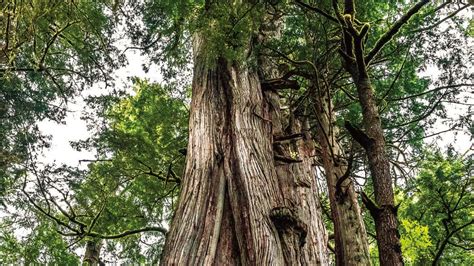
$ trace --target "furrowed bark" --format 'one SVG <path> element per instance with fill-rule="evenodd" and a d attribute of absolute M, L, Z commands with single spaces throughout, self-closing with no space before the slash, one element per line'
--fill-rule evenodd
<path fill-rule="evenodd" d="M 306 127 L 303 131 L 302 123 L 294 115 L 292 110 L 285 114 L 281 111 L 279 89 L 298 89 L 299 85 L 293 80 L 288 80 L 267 87 L 263 92 L 268 103 L 272 122 L 273 147 L 274 158 L 288 158 L 292 160 L 275 160 L 275 167 L 283 197 L 283 207 L 272 210 L 272 220 L 277 228 L 280 237 L 284 259 L 286 265 L 328 265 L 327 254 L 327 237 L 321 215 L 322 211 L 319 199 L 319 193 L 316 180 L 316 171 L 314 167 L 315 145 Z M 282 21 L 278 10 L 273 6 L 265 17 L 265 23 L 261 26 L 258 38 L 260 44 L 265 47 L 270 40 L 279 38 Z M 279 80 L 286 73 L 280 73 L 276 64 L 270 58 L 263 56 L 258 56 L 258 62 L 262 84 L 271 85 L 267 80 Z M 285 86 L 277 86 L 281 84 Z"/>
<path fill-rule="evenodd" d="M 378 209 L 375 211 L 371 211 L 375 222 L 377 241 L 379 252 L 379 260 L 382 265 L 403 265 L 400 240 L 400 236 L 398 230 L 398 223 L 396 209 L 394 202 L 394 195 L 390 170 L 389 161 L 385 151 L 385 141 L 372 86 L 368 77 L 356 80 L 356 85 L 363 112 L 363 121 L 366 134 L 372 139 L 372 143 L 365 148 L 367 155 L 369 164 L 369 168 L 373 179 L 375 199 Z"/>
<path fill-rule="evenodd" d="M 265 96 L 257 70 L 222 58 L 218 59 L 215 65 L 207 65 L 203 51 L 205 37 L 197 34 L 194 42 L 195 60 L 187 161 L 180 198 L 166 242 L 161 264 L 168 265 L 326 265 L 326 242 L 317 200 L 317 193 L 314 179 L 301 185 L 296 183 L 294 175 L 277 175 L 275 163 L 282 163 L 291 171 L 295 167 L 307 170 L 307 178 L 313 173 L 306 153 L 301 153 L 302 163 L 284 163 L 274 159 L 273 126 L 281 122 L 272 115 L 273 107 Z"/>
<path fill-rule="evenodd" d="M 273 133 L 274 139 L 281 139 L 287 136 L 300 134 L 303 136 L 283 142 L 275 142 L 273 146 L 275 155 L 287 158 L 294 158 L 294 162 L 275 160 L 275 167 L 282 193 L 285 208 L 276 208 L 272 216 L 279 233 L 286 265 L 328 265 L 327 250 L 327 236 L 321 215 L 322 211 L 319 199 L 319 193 L 316 180 L 314 164 L 316 149 L 307 128 L 302 128 L 302 123 L 289 114 L 289 121 L 283 121 L 279 103 L 279 96 L 274 92 L 264 92 L 272 107 L 271 116 L 274 122 Z M 286 125 L 284 131 L 281 121 Z"/>
<path fill-rule="evenodd" d="M 179 201 L 164 248 L 161 265 L 327 265 L 326 239 L 320 216 L 321 212 L 310 154 L 307 150 L 300 150 L 301 161 L 282 161 L 277 158 L 292 158 L 274 154 L 273 133 L 281 120 L 273 114 L 279 114 L 279 105 L 272 105 L 264 94 L 273 89 L 263 90 L 257 69 L 219 57 L 214 65 L 207 64 L 205 50 L 206 36 L 194 34 L 194 71 L 192 99 L 189 126 L 190 130 L 185 172 Z M 284 164 L 288 172 L 277 176 L 276 164 Z M 283 82 L 280 87 L 288 85 L 295 87 L 295 82 Z M 297 180 L 295 174 L 302 179 L 310 179 L 303 182 Z M 247 51 L 252 51 L 249 39 Z M 269 34 L 276 29 L 268 28 Z M 277 83 L 263 85 L 272 87 Z"/>
<path fill-rule="evenodd" d="M 86 248 L 83 260 L 83 265 L 91 266 L 104 265 L 100 260 L 100 250 L 102 246 L 101 240 L 88 240 L 86 244 Z"/>
<path fill-rule="evenodd" d="M 296 156 L 303 162 L 295 163 L 287 163 L 276 161 L 275 165 L 279 182 L 283 192 L 285 210 L 275 210 L 282 213 L 288 212 L 287 217 L 292 217 L 293 221 L 288 222 L 293 226 L 288 226 L 283 230 L 279 230 L 280 237 L 285 258 L 294 258 L 291 260 L 286 260 L 287 265 L 294 265 L 295 260 L 299 262 L 303 265 L 327 265 L 327 238 L 321 215 L 321 206 L 319 200 L 319 194 L 316 181 L 314 165 L 315 150 L 313 142 L 309 134 L 305 134 L 303 138 L 292 141 L 288 143 L 275 145 L 275 152 L 287 156 Z M 288 128 L 287 131 L 302 131 L 299 121 L 295 121 L 293 125 Z M 273 220 L 278 229 L 283 222 Z"/>
<path fill-rule="evenodd" d="M 273 166 L 273 159 L 271 137 L 271 127 L 258 78 L 256 73 L 227 61 L 222 58 L 212 68 L 206 65 L 200 52 L 200 47 L 196 47 L 197 51 L 195 62 L 191 111 L 189 142 L 187 150 L 187 163 L 179 202 L 167 240 L 161 265 L 210 265 L 225 261 L 226 264 L 259 265 L 273 264 L 283 261 L 283 257 L 278 236 L 270 216 L 270 211 L 281 205 L 281 193 Z"/>
<path fill-rule="evenodd" d="M 333 122 L 335 118 L 332 109 L 331 99 L 326 89 L 322 89 L 318 96 L 316 88 L 312 88 L 312 94 L 316 109 L 316 114 L 318 122 L 317 141 L 321 148 L 321 155 L 327 182 L 331 210 L 331 214 L 334 226 L 336 265 L 371 265 L 365 226 L 362 217 L 353 183 L 349 175 L 350 175 L 349 163 L 343 157 L 343 150 L 337 142 L 337 135 L 338 129 Z"/>

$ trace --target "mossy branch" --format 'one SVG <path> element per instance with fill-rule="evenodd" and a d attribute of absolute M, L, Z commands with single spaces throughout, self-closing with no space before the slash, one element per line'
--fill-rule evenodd
<path fill-rule="evenodd" d="M 266 80 L 261 83 L 261 86 L 264 91 L 267 90 L 275 90 L 275 91 L 283 89 L 287 89 L 298 90 L 300 87 L 297 81 L 296 80 L 292 80 L 284 79 L 277 78 L 277 79 Z"/>

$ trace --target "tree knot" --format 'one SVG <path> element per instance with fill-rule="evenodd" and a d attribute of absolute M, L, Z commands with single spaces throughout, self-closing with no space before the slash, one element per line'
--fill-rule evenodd
<path fill-rule="evenodd" d="M 307 233 L 307 225 L 297 216 L 293 210 L 287 207 L 276 207 L 270 211 L 270 218 L 273 223 L 280 234 L 284 234 L 293 233 L 297 234 L 299 236 L 299 240 L 300 246 L 304 246 Z"/>

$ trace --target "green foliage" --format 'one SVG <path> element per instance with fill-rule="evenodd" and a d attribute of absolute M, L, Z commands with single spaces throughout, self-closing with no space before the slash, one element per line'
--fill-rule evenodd
<path fill-rule="evenodd" d="M 24 163 L 29 158 L 34 158 L 41 148 L 48 146 L 48 140 L 39 130 L 35 123 L 46 119 L 59 122 L 65 117 L 67 102 L 86 86 L 92 86 L 95 82 L 103 81 L 109 84 L 111 71 L 121 63 L 111 37 L 115 27 L 110 14 L 106 14 L 109 1 L 16 1 L 8 0 L 2 2 L 0 9 L 0 31 L 2 35 L 0 41 L 0 146 L 0 184 L 5 185 L 1 187 L 0 196 L 7 191 L 24 172 Z"/>
<path fill-rule="evenodd" d="M 37 264 L 54 264 L 75 265 L 79 264 L 79 257 L 67 249 L 67 244 L 61 236 L 54 229 L 51 222 L 47 220 L 43 220 L 27 235 L 20 241 L 15 235 L 15 231 L 8 231 L 14 228 L 5 223 L 1 225 L 0 236 L 0 263 L 4 265 L 21 263 L 26 265 Z"/>
<path fill-rule="evenodd" d="M 285 6 L 287 1 L 282 1 L 278 3 L 274 1 L 214 1 L 194 0 L 178 1 L 161 0 L 157 1 L 146 1 L 142 3 L 135 1 L 126 2 L 125 7 L 129 12 L 129 17 L 134 17 L 134 21 L 128 23 L 129 33 L 134 43 L 141 46 L 143 54 L 149 57 L 153 63 L 162 64 L 165 79 L 176 77 L 178 73 L 182 75 L 182 69 L 190 66 L 192 49 L 191 44 L 198 36 L 201 43 L 202 53 L 208 65 L 214 65 L 218 58 L 224 58 L 236 64 L 242 64 L 254 59 L 252 52 L 254 41 L 265 15 L 272 5 Z"/>
<path fill-rule="evenodd" d="M 158 261 L 164 241 L 163 231 L 155 229 L 148 230 L 140 234 L 141 229 L 162 227 L 168 223 L 173 213 L 173 205 L 178 192 L 184 165 L 184 156 L 178 151 L 187 145 L 187 102 L 175 95 L 171 88 L 135 79 L 133 96 L 119 97 L 101 96 L 102 100 L 92 99 L 92 103 L 103 106 L 103 117 L 97 118 L 104 123 L 92 138 L 75 144 L 77 148 L 92 148 L 97 150 L 97 159 L 89 163 L 87 171 L 65 166 L 59 167 L 48 165 L 36 168 L 32 174 L 36 178 L 27 182 L 25 191 L 28 202 L 27 206 L 14 205 L 25 214 L 39 220 L 24 224 L 19 227 L 32 231 L 22 240 L 17 240 L 15 235 L 5 233 L 6 244 L 3 248 L 7 250 L 23 243 L 31 243 L 28 251 L 19 250 L 7 257 L 10 262 L 19 261 L 20 258 L 37 263 L 47 263 L 56 261 L 56 257 L 68 262 L 64 254 L 69 254 L 66 246 L 70 245 L 72 250 L 85 245 L 88 240 L 106 238 L 135 230 L 139 232 L 128 234 L 116 239 L 104 240 L 106 256 L 118 260 L 133 263 L 150 263 Z"/>
<path fill-rule="evenodd" d="M 469 25 L 467 29 L 467 32 L 468 36 L 473 37 L 474 37 L 474 19 L 470 19 L 469 21 Z"/>
<path fill-rule="evenodd" d="M 474 256 L 467 249 L 472 248 L 474 244 L 474 214 L 471 210 L 474 206 L 474 196 L 473 192 L 474 186 L 472 156 L 464 158 L 459 155 L 453 154 L 443 155 L 439 152 L 427 152 L 426 157 L 421 166 L 420 173 L 410 186 L 414 188 L 403 201 L 400 211 L 402 222 L 409 221 L 409 226 L 405 226 L 408 251 L 404 254 L 411 262 L 416 263 L 437 260 L 443 264 L 469 265 L 473 263 Z M 428 228 L 428 235 L 424 232 L 422 228 Z M 412 229 L 418 227 L 418 231 Z M 413 243 L 411 239 L 417 240 Z"/>
<path fill-rule="evenodd" d="M 401 219 L 400 223 L 401 225 L 401 236 L 400 241 L 402 245 L 402 253 L 407 264 L 410 265 L 417 261 L 422 260 L 427 256 L 429 248 L 433 246 L 431 242 L 430 237 L 428 233 L 428 226 L 419 224 L 419 222 L 406 219 Z"/>
<path fill-rule="evenodd" d="M 87 224 L 100 212 L 93 230 L 104 235 L 113 235 L 124 231 L 162 224 L 169 222 L 173 206 L 173 201 L 177 194 L 184 163 L 184 156 L 178 151 L 186 147 L 187 139 L 187 121 L 188 113 L 186 103 L 181 99 L 172 95 L 171 88 L 136 79 L 134 79 L 134 95 L 125 98 L 108 108 L 105 114 L 107 126 L 97 133 L 97 137 L 86 142 L 79 143 L 77 147 L 94 147 L 98 152 L 97 162 L 90 164 L 88 177 L 74 188 L 77 207 L 92 218 L 84 220 Z M 149 232 L 141 236 L 132 235 L 115 241 L 108 241 L 108 248 L 115 247 L 115 254 L 118 247 L 122 246 L 121 257 L 130 259 L 130 262 L 148 262 L 159 257 L 160 247 L 163 243 L 163 235 L 158 232 Z M 142 253 L 143 249 L 138 245 L 138 241 L 152 241 L 154 247 L 148 249 L 146 258 Z"/>

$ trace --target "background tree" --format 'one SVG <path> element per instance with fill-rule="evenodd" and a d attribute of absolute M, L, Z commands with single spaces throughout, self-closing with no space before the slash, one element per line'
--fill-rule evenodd
<path fill-rule="evenodd" d="M 24 176 L 27 166 L 37 159 L 37 155 L 41 148 L 48 146 L 48 138 L 38 130 L 37 123 L 46 119 L 58 122 L 63 120 L 67 112 L 67 102 L 75 96 L 85 87 L 101 81 L 111 85 L 111 71 L 123 62 L 117 55 L 117 50 L 113 45 L 112 33 L 116 30 L 109 1 L 97 1 L 91 2 L 83 1 L 57 2 L 37 1 L 31 3 L 15 1 L 4 1 L 1 8 L 0 21 L 1 36 L 0 41 L 0 99 L 1 127 L 0 154 L 1 158 L 0 173 L 1 194 L 8 193 L 17 180 Z"/>
<path fill-rule="evenodd" d="M 472 156 L 457 154 L 451 150 L 445 155 L 437 151 L 427 151 L 425 157 L 420 166 L 420 172 L 418 176 L 409 186 L 409 197 L 403 199 L 400 214 L 402 220 L 408 223 L 416 221 L 421 225 L 428 228 L 429 245 L 424 247 L 424 252 L 420 249 L 410 260 L 417 263 L 437 265 L 441 263 L 464 264 L 469 265 L 474 259 L 470 252 L 474 247 L 474 241 L 472 237 L 474 228 L 474 219 L 472 212 L 474 202 L 472 191 L 474 187 Z"/>
<path fill-rule="evenodd" d="M 86 245 L 86 254 L 97 254 L 90 259 L 108 257 L 126 261 L 157 262 L 167 230 L 162 225 L 169 223 L 169 217 L 180 180 L 180 174 L 184 157 L 179 151 L 186 142 L 186 122 L 187 114 L 186 103 L 180 99 L 172 96 L 169 88 L 136 79 L 134 89 L 136 95 L 117 99 L 104 96 L 91 100 L 98 109 L 100 105 L 105 108 L 104 116 L 94 120 L 105 120 L 104 124 L 94 137 L 76 144 L 76 148 L 91 148 L 98 151 L 96 159 L 82 161 L 90 164 L 86 171 L 73 168 L 48 166 L 35 172 L 36 178 L 33 182 L 26 181 L 23 189 L 28 203 L 30 203 L 32 214 L 50 226 L 57 238 L 63 237 L 68 249 L 73 251 L 76 247 Z M 39 228 L 35 228 L 33 223 L 32 233 L 28 236 L 30 240 Z M 36 193 L 30 188 L 37 188 Z"/>

